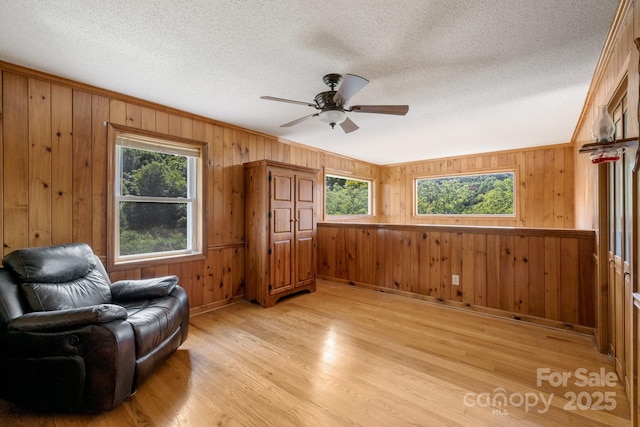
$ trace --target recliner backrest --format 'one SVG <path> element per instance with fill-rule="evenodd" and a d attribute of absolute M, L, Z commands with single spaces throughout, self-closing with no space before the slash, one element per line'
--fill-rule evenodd
<path fill-rule="evenodd" d="M 3 265 L 15 274 L 21 283 L 33 283 L 40 282 L 47 283 L 72 281 L 89 273 L 96 265 L 92 249 L 85 243 L 74 243 L 65 245 L 47 246 L 19 249 L 6 255 L 3 260 Z"/>
<path fill-rule="evenodd" d="M 102 273 L 103 269 L 96 269 L 97 264 L 95 255 L 90 247 L 82 242 L 73 244 L 21 249 L 8 254 L 3 260 L 4 267 L 13 274 L 14 278 L 21 286 L 31 311 L 45 311 L 84 307 L 91 305 L 111 303 L 111 292 L 109 279 Z"/>

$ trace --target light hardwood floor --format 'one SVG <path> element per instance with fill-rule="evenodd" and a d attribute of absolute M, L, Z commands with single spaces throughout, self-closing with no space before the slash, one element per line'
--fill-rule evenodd
<path fill-rule="evenodd" d="M 388 294 L 320 281 L 317 293 L 294 295 L 267 309 L 244 302 L 192 317 L 189 340 L 134 395 L 111 412 L 97 415 L 34 414 L 0 400 L 0 425 L 5 426 L 217 426 L 415 426 L 462 425 L 629 426 L 629 409 L 624 392 L 617 380 L 615 385 L 580 387 L 580 367 L 595 379 L 603 368 L 606 373 L 614 372 L 607 357 L 595 351 L 591 337 L 464 311 Z M 566 386 L 554 386 L 545 380 L 537 386 L 537 369 L 545 369 L 552 378 L 567 372 Z M 498 406 L 500 395 L 507 397 L 507 405 Z M 571 392 L 576 394 L 575 410 L 571 409 Z M 600 411 L 597 405 L 616 408 Z"/>

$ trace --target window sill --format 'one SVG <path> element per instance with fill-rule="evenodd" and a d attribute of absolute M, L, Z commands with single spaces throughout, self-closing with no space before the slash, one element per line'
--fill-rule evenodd
<path fill-rule="evenodd" d="M 324 221 L 328 222 L 335 221 L 348 221 L 369 220 L 375 218 L 375 215 L 366 214 L 360 215 L 325 215 Z"/>
<path fill-rule="evenodd" d="M 202 253 L 197 254 L 193 254 L 179 255 L 167 257 L 159 257 L 133 260 L 129 261 L 122 261 L 115 263 L 112 260 L 108 260 L 108 268 L 109 272 L 116 271 L 130 270 L 163 265 L 190 262 L 206 260 L 206 255 Z"/>

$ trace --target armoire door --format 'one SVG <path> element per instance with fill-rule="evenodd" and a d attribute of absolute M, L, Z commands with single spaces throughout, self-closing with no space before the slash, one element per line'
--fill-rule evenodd
<path fill-rule="evenodd" d="M 295 244 L 294 237 L 295 222 L 294 183 L 294 176 L 293 172 L 275 170 L 270 173 L 270 240 L 269 258 L 270 270 L 269 294 L 273 295 L 293 288 L 294 282 L 292 259 Z"/>
<path fill-rule="evenodd" d="M 315 278 L 315 265 L 316 261 L 315 242 L 316 229 L 315 212 L 315 181 L 314 177 L 302 175 L 297 175 L 296 180 L 295 207 L 296 216 L 294 221 L 295 225 L 295 239 L 294 260 L 295 264 L 294 273 L 295 286 L 301 286 L 306 284 Z"/>

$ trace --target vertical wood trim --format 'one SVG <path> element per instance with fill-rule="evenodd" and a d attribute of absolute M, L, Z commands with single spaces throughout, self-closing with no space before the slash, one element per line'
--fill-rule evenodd
<path fill-rule="evenodd" d="M 560 260 L 561 254 L 560 239 L 553 237 L 545 237 L 545 317 L 554 320 L 561 320 L 560 287 L 562 282 Z"/>
<path fill-rule="evenodd" d="M 528 284 L 527 282 L 529 301 L 529 313 L 535 316 L 541 317 L 545 317 L 545 241 L 544 237 L 529 237 L 528 258 Z"/>
<path fill-rule="evenodd" d="M 128 126 L 127 113 L 127 104 L 123 101 L 111 99 L 109 102 L 110 113 L 109 116 L 109 121 L 112 123 L 121 125 Z"/>
<path fill-rule="evenodd" d="M 487 307 L 487 272 L 488 268 L 487 245 L 487 236 L 483 234 L 476 234 L 474 237 L 475 260 L 474 258 L 475 268 L 475 288 L 473 305 L 474 304 Z"/>
<path fill-rule="evenodd" d="M 419 263 L 419 268 L 420 280 L 418 293 L 422 295 L 429 295 L 430 279 L 430 267 L 431 263 L 430 254 L 430 244 L 429 233 L 423 231 L 418 233 L 419 235 L 420 248 Z M 382 261 L 380 259 L 377 263 Z"/>
<path fill-rule="evenodd" d="M 29 246 L 33 247 L 51 245 L 51 239 L 51 160 L 51 87 L 49 83 L 29 78 L 28 84 L 29 100 L 29 189 L 28 197 L 29 215 Z"/>
<path fill-rule="evenodd" d="M 447 277 L 448 293 L 442 297 L 454 300 L 462 301 L 462 287 L 465 286 L 466 280 L 465 274 L 470 274 L 464 270 L 463 238 L 462 233 L 452 233 L 451 238 L 453 249 L 450 256 L 451 260 L 449 272 L 450 277 Z M 460 280 L 460 285 L 456 286 L 452 285 L 451 275 L 458 275 Z"/>
<path fill-rule="evenodd" d="M 571 262 L 569 261 L 579 259 L 578 241 L 569 239 L 561 238 L 561 260 L 564 260 L 561 264 L 561 279 L 563 284 L 561 294 L 562 320 L 575 324 L 579 324 L 579 309 L 578 305 L 579 299 L 578 271 L 579 265 L 577 262 Z"/>
<path fill-rule="evenodd" d="M 125 107 L 126 115 L 126 126 L 140 129 L 142 126 L 142 108 L 138 105 L 132 104 L 127 102 Z"/>
<path fill-rule="evenodd" d="M 551 182 L 552 174 L 546 170 L 545 166 L 547 158 L 551 157 L 551 154 L 545 156 L 545 150 L 541 149 L 535 151 L 535 169 L 534 174 L 535 186 L 534 203 L 537 208 L 534 212 L 535 221 L 534 226 L 537 227 L 545 227 L 545 224 L 552 224 L 553 222 L 551 209 L 550 209 L 545 201 L 553 200 L 551 193 L 547 194 L 547 187 Z"/>
<path fill-rule="evenodd" d="M 51 240 L 53 244 L 61 244 L 71 242 L 73 238 L 73 145 L 72 137 L 73 129 L 72 107 L 73 103 L 72 89 L 56 85 L 52 85 L 51 92 L 52 122 L 51 129 L 52 151 L 52 206 L 51 210 L 52 232 Z"/>
<path fill-rule="evenodd" d="M 529 238 L 524 236 L 516 236 L 514 240 L 514 248 L 515 252 L 514 257 L 515 261 L 514 274 L 514 311 L 522 313 L 529 313 Z"/>
<path fill-rule="evenodd" d="M 91 131 L 92 135 L 91 166 L 91 220 L 92 226 L 91 235 L 92 249 L 99 255 L 107 256 L 107 236 L 104 231 L 107 227 L 107 217 L 108 213 L 107 202 L 108 196 L 107 192 L 110 187 L 108 180 L 108 143 L 107 138 L 109 129 L 103 123 L 109 121 L 110 113 L 109 99 L 94 94 L 91 99 Z M 136 120 L 140 121 L 139 115 L 136 115 Z"/>
<path fill-rule="evenodd" d="M 553 227 L 558 228 L 564 227 L 565 221 L 565 202 L 566 198 L 565 179 L 566 164 L 565 155 L 565 149 L 560 150 L 555 150 L 554 155 L 554 166 L 553 189 Z"/>
<path fill-rule="evenodd" d="M 461 284 L 460 285 L 462 293 L 462 302 L 469 305 L 475 303 L 476 271 L 475 236 L 472 234 L 465 233 L 462 238 L 463 267 Z"/>
<path fill-rule="evenodd" d="M 210 240 L 215 244 L 221 244 L 225 242 L 224 229 L 225 196 L 224 185 L 225 184 L 224 175 L 225 167 L 223 154 L 224 150 L 223 133 L 223 128 L 214 125 L 213 156 L 214 165 L 213 178 L 213 198 L 210 202 L 213 208 L 211 210 L 213 217 L 213 221 L 208 224 L 213 230 L 213 239 Z"/>
<path fill-rule="evenodd" d="M 442 232 L 440 235 L 440 275 L 437 296 L 443 298 L 458 299 L 462 300 L 462 295 L 453 290 L 451 284 L 452 258 L 452 253 L 462 253 L 461 246 L 459 245 L 455 248 L 452 247 L 452 237 L 455 233 Z M 461 263 L 458 268 L 462 269 Z"/>
<path fill-rule="evenodd" d="M 514 311 L 514 265 L 515 260 L 514 255 L 514 236 L 500 236 L 500 264 L 501 292 L 499 306 L 498 308 L 508 311 Z"/>
<path fill-rule="evenodd" d="M 499 307 L 501 298 L 500 253 L 500 240 L 498 235 L 487 235 L 487 307 Z"/>
<path fill-rule="evenodd" d="M 564 197 L 564 207 L 565 221 L 563 227 L 575 227 L 575 202 L 576 198 L 575 191 L 575 155 L 572 147 L 567 147 L 564 149 L 565 163 L 565 170 L 564 177 L 565 181 L 564 186 L 565 190 Z"/>
<path fill-rule="evenodd" d="M 141 110 L 141 129 L 150 131 L 157 132 L 156 125 L 156 115 L 153 109 L 143 107 Z"/>
<path fill-rule="evenodd" d="M 203 280 L 203 304 L 206 305 L 213 303 L 215 301 L 214 280 L 214 270 L 215 266 L 214 259 L 214 251 L 210 250 L 206 250 L 207 257 L 204 263 Z M 195 307 L 195 304 L 192 305 Z"/>
<path fill-rule="evenodd" d="M 441 251 L 440 241 L 441 237 L 439 232 L 430 232 L 430 251 L 431 259 L 429 273 L 430 271 L 430 278 L 429 295 L 436 297 L 440 296 L 439 289 L 440 285 Z"/>
<path fill-rule="evenodd" d="M 5 254 L 28 245 L 28 217 L 29 171 L 29 116 L 28 93 L 28 78 L 4 71 L 3 76 L 3 131 L 4 135 L 3 148 L 3 171 L 5 179 L 11 178 L 11 185 L 4 185 L 3 227 L 4 233 L 3 249 Z"/>
<path fill-rule="evenodd" d="M 385 286 L 386 272 L 387 264 L 385 256 L 386 238 L 386 230 L 374 230 L 376 238 L 376 256 L 375 260 L 376 280 L 374 283 L 378 286 L 383 287 Z M 330 244 L 335 245 L 335 236 L 337 233 L 337 229 L 332 231 L 332 240 L 325 240 L 326 247 L 322 248 L 327 253 L 335 254 L 334 250 L 331 249 L 335 246 L 327 246 Z M 318 232 L 318 236 L 322 236 L 323 233 Z M 328 267 L 331 267 L 330 262 Z"/>
<path fill-rule="evenodd" d="M 92 112 L 91 103 L 91 94 L 74 89 L 73 96 L 73 182 L 73 241 L 78 242 L 84 242 L 92 245 L 91 203 L 92 199 L 92 174 L 91 170 L 92 166 L 92 127 L 91 116 Z"/>
<path fill-rule="evenodd" d="M 173 114 L 169 114 L 168 119 L 168 128 L 167 133 L 172 136 L 176 136 L 180 137 L 182 136 L 183 126 L 182 119 L 180 116 Z"/>

